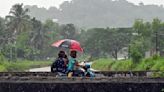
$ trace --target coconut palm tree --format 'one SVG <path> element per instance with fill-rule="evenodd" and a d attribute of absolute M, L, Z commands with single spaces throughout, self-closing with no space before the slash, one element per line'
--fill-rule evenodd
<path fill-rule="evenodd" d="M 18 34 L 23 31 L 26 30 L 27 26 L 29 22 L 30 17 L 29 16 L 28 14 L 27 14 L 29 10 L 28 9 L 24 9 L 23 6 L 23 4 L 17 4 L 13 5 L 10 11 L 8 16 L 6 16 L 7 25 L 8 29 L 11 33 L 12 34 L 11 39 L 14 40 L 12 44 L 14 45 L 15 49 L 15 59 L 17 58 L 17 54 L 16 41 Z M 11 42 L 10 40 L 9 42 Z"/>
<path fill-rule="evenodd" d="M 30 18 L 28 14 L 27 16 L 27 14 L 29 10 L 27 9 L 23 9 L 23 4 L 17 4 L 13 5 L 10 11 L 8 16 L 6 16 L 7 24 L 9 29 L 13 31 L 14 31 L 13 34 L 13 36 L 15 36 L 19 34 L 19 32 L 20 32 L 24 31 L 27 26 L 28 22 L 29 24 L 29 20 Z"/>

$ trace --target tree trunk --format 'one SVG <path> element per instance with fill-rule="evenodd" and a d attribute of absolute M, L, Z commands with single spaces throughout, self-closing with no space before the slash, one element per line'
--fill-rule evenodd
<path fill-rule="evenodd" d="M 117 50 L 114 50 L 112 53 L 112 55 L 116 61 L 118 59 Z"/>

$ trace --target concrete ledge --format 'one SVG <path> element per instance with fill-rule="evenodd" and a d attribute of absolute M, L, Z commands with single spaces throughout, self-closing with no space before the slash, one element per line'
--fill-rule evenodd
<path fill-rule="evenodd" d="M 0 85 L 0 92 L 162 92 L 163 89 L 164 91 L 164 83 L 108 83 L 104 82 L 98 83 L 47 83 L 49 82 L 41 83 L 23 83 L 15 82 L 17 83 L 9 82 L 1 82 Z"/>

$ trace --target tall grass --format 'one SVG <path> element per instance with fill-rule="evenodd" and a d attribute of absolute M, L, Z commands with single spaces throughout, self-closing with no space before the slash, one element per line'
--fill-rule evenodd
<path fill-rule="evenodd" d="M 105 59 L 101 58 L 103 59 L 99 59 L 95 61 L 94 62 L 92 65 L 93 68 L 97 70 L 111 70 L 111 67 L 114 62 L 110 59 Z"/>
<path fill-rule="evenodd" d="M 123 71 L 132 70 L 133 65 L 132 61 L 128 60 L 124 60 L 126 61 L 115 61 L 111 67 L 111 70 L 114 71 Z"/>
<path fill-rule="evenodd" d="M 147 58 L 149 59 L 145 59 L 141 61 L 141 62 L 137 64 L 134 70 L 139 70 L 137 71 L 144 70 L 152 70 L 152 68 L 156 63 L 156 61 L 151 58 Z"/>
<path fill-rule="evenodd" d="M 0 72 L 4 72 L 7 71 L 6 67 L 2 65 L 0 65 Z"/>
<path fill-rule="evenodd" d="M 164 71 L 164 59 L 162 58 L 159 59 L 154 61 L 155 63 L 153 67 L 150 69 L 155 70 L 160 70 Z"/>
<path fill-rule="evenodd" d="M 164 71 L 164 58 L 152 58 L 154 57 L 150 58 L 144 59 L 138 63 L 137 63 L 132 62 L 132 60 L 120 60 L 116 61 L 109 59 L 101 59 L 95 60 L 92 66 L 93 69 L 102 70 L 109 71 L 107 70 L 114 71 L 125 71 L 132 70 L 132 71 L 136 70 L 140 71 L 147 70 L 160 70 Z"/>
<path fill-rule="evenodd" d="M 23 71 L 27 70 L 31 68 L 41 67 L 50 65 L 52 62 L 50 61 L 33 61 L 23 60 L 23 61 L 9 62 L 7 61 L 0 63 L 0 72 L 8 71 L 12 72 L 13 71 Z"/>

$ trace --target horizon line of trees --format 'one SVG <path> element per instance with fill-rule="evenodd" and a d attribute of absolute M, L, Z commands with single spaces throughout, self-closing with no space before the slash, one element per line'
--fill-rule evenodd
<path fill-rule="evenodd" d="M 28 15 L 29 9 L 25 9 L 23 8 L 23 4 L 17 4 L 13 5 L 8 15 L 4 18 L 6 19 L 0 18 L 0 53 L 6 58 L 11 61 L 15 61 L 18 59 L 16 58 L 35 60 L 42 59 L 46 59 L 47 57 L 51 57 L 55 55 L 56 51 L 57 50 L 49 45 L 53 44 L 51 43 L 57 40 L 66 38 L 71 39 L 76 39 L 76 37 L 79 33 L 75 30 L 79 30 L 72 24 L 66 24 L 58 25 L 60 24 L 54 22 L 51 20 L 47 20 L 47 21 L 43 23 L 39 20 L 33 17 L 32 18 Z"/>
<path fill-rule="evenodd" d="M 107 57 L 111 57 L 117 59 L 121 51 L 128 53 L 128 57 L 133 59 L 133 61 L 137 62 L 141 59 L 145 57 L 145 52 L 150 51 L 153 56 L 156 51 L 161 55 L 164 51 L 164 39 L 163 41 L 164 36 L 162 35 L 164 30 L 164 23 L 160 19 L 156 18 L 151 22 L 145 22 L 141 19 L 136 20 L 133 26 L 129 28 L 96 28 L 84 29 L 80 29 L 73 24 L 58 24 L 52 20 L 48 20 L 44 23 L 37 19 L 28 15 L 29 9 L 24 9 L 22 4 L 14 4 L 11 9 L 8 16 L 4 17 L 6 19 L 0 18 L 0 59 L 2 55 L 10 61 L 16 61 L 17 59 L 21 59 L 38 60 L 50 58 L 55 56 L 58 50 L 55 48 L 50 46 L 53 42 L 62 39 L 74 39 L 80 41 L 80 42 L 85 50 L 85 54 L 92 56 L 94 58 Z"/>

